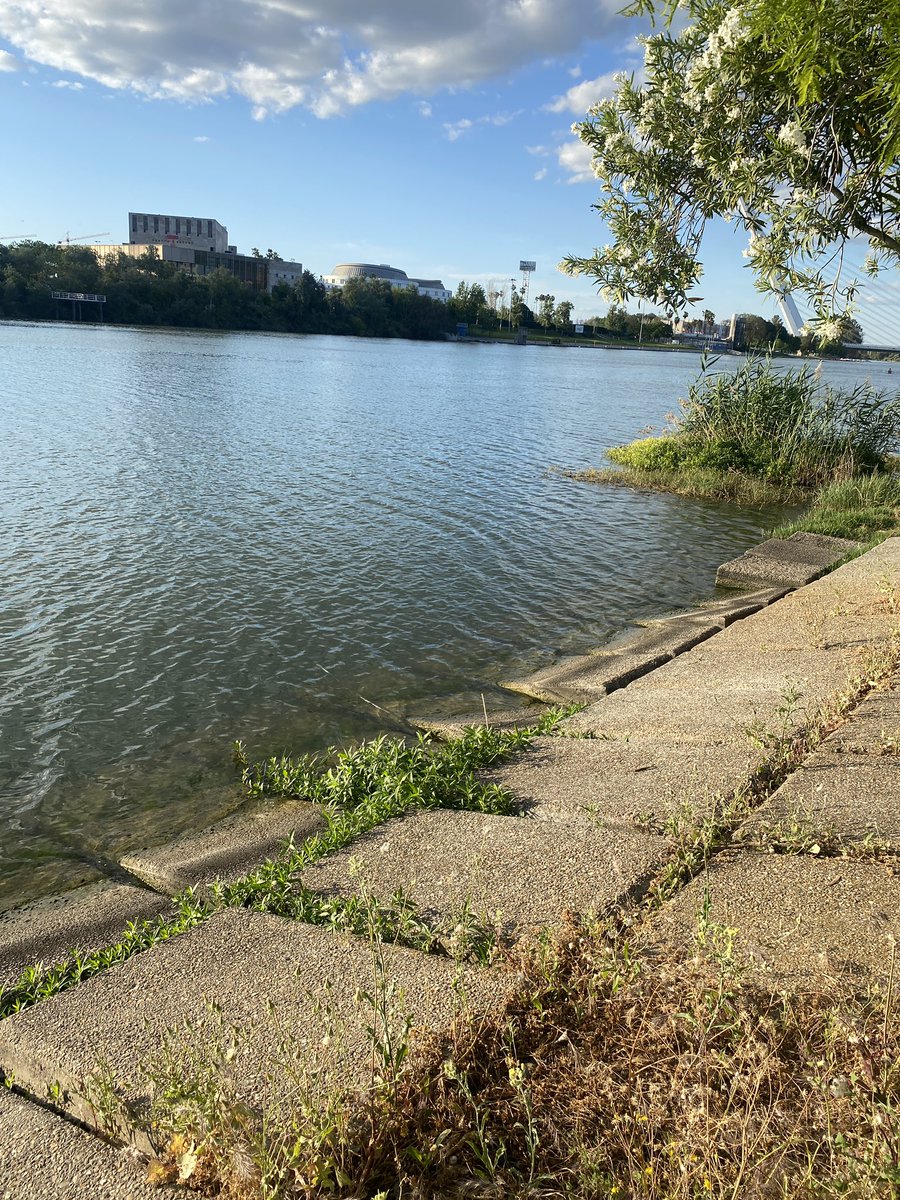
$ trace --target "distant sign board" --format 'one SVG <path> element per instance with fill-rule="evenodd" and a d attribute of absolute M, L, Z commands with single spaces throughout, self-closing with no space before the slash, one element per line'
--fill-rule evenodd
<path fill-rule="evenodd" d="M 574 333 L 580 334 L 584 332 L 584 324 L 575 324 L 574 329 Z"/>
<path fill-rule="evenodd" d="M 532 272 L 536 270 L 536 262 L 529 260 L 520 260 L 519 269 L 522 272 Z"/>

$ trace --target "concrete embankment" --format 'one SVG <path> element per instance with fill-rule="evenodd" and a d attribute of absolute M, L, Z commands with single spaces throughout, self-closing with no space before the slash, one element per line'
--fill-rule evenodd
<path fill-rule="evenodd" d="M 737 947 L 764 976 L 786 986 L 824 977 L 835 990 L 886 976 L 900 931 L 900 650 L 900 538 L 894 538 L 810 583 L 827 564 L 809 560 L 793 581 L 721 602 L 679 621 L 651 623 L 643 647 L 621 646 L 543 674 L 528 694 L 587 700 L 587 706 L 518 759 L 488 773 L 520 802 L 521 815 L 505 817 L 437 809 L 388 822 L 304 871 L 303 883 L 317 895 L 344 896 L 365 890 L 382 899 L 401 886 L 423 915 L 449 921 L 466 905 L 511 939 L 554 925 L 565 910 L 601 916 L 624 907 L 657 938 L 686 944 L 701 906 L 737 932 Z M 0 1022 L 0 1066 L 21 1091 L 0 1106 L 5 1197 L 95 1195 L 71 1190 L 72 1162 L 83 1161 L 87 1179 L 100 1148 L 87 1134 L 27 1105 L 30 1096 L 92 1127 L 103 1122 L 90 1079 L 104 1063 L 135 1114 L 147 1109 L 151 1091 L 145 1070 L 168 1026 L 194 1027 L 196 1037 L 237 1026 L 245 1031 L 229 1069 L 235 1094 L 249 1103 L 278 1099 L 278 1049 L 285 1036 L 317 1062 L 339 1026 L 341 1055 L 333 1070 L 363 1076 L 372 1062 L 357 999 L 377 975 L 403 991 L 405 1009 L 416 1024 L 441 1027 L 463 1003 L 472 1011 L 490 1007 L 514 983 L 501 969 L 457 966 L 451 959 L 341 936 L 262 912 L 230 910 Z M 71 939 L 101 945 L 130 903 L 162 908 L 184 882 L 203 883 L 269 853 L 264 816 L 231 828 L 234 856 L 208 837 L 129 856 L 128 869 L 158 890 L 124 889 L 99 900 L 92 934 L 74 902 Z M 701 821 L 705 813 L 734 824 L 700 874 L 658 906 L 641 903 L 678 848 L 671 818 Z M 67 936 L 57 917 L 43 953 L 33 911 L 10 915 L 0 930 L 7 981 L 23 955 L 52 956 Z M 277 815 L 279 838 L 292 823 L 302 837 L 321 828 L 325 818 L 314 806 L 298 805 Z M 144 1195 L 130 1165 L 104 1146 L 100 1155 L 120 1173 L 105 1195 Z M 58 1164 L 36 1155 L 34 1127 L 50 1122 L 60 1151 Z M 799 543 L 776 559 L 824 558 L 824 546 Z M 254 846 L 241 840 L 255 828 Z"/>

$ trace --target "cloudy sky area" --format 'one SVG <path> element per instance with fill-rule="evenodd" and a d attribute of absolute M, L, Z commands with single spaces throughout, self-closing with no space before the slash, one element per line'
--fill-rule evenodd
<path fill-rule="evenodd" d="M 634 41 L 639 23 L 617 15 L 623 0 L 455 0 L 452 5 L 416 0 L 119 0 L 0 0 L 0 92 L 2 96 L 4 184 L 0 197 L 0 239 L 25 236 L 125 241 L 128 210 L 217 218 L 241 251 L 271 247 L 322 275 L 346 260 L 386 262 L 453 287 L 462 279 L 510 283 L 522 257 L 538 261 L 531 294 L 547 291 L 574 301 L 577 316 L 605 313 L 607 305 L 588 281 L 571 281 L 555 270 L 564 253 L 585 253 L 609 239 L 591 207 L 598 193 L 583 146 L 569 129 L 591 102 L 610 91 L 614 71 L 639 67 Z M 724 224 L 708 235 L 702 305 L 723 317 L 738 309 L 771 314 L 772 304 L 755 293 L 741 254 L 743 239 Z"/>

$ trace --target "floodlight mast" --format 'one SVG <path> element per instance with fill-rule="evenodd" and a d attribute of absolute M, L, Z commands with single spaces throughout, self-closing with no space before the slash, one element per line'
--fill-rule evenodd
<path fill-rule="evenodd" d="M 522 274 L 522 281 L 520 289 L 520 294 L 523 304 L 527 304 L 528 293 L 531 274 L 536 270 L 536 262 L 531 260 L 520 260 L 519 269 Z"/>

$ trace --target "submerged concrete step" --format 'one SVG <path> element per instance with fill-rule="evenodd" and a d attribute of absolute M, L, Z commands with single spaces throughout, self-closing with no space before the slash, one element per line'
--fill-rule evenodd
<path fill-rule="evenodd" d="M 460 737 L 467 727 L 479 727 L 486 724 L 490 727 L 501 730 L 524 729 L 537 723 L 545 711 L 544 705 L 539 703 L 510 709 L 488 710 L 486 717 L 484 712 L 468 712 L 458 716 L 436 717 L 409 717 L 410 724 L 415 728 L 434 735 L 443 740 L 449 740 Z"/>
<path fill-rule="evenodd" d="M 563 729 L 623 739 L 645 740 L 660 736 L 675 742 L 700 744 L 725 739 L 736 745 L 747 732 L 789 733 L 809 722 L 823 702 L 846 687 L 848 677 L 865 668 L 865 656 L 886 644 L 899 624 L 887 593 L 893 588 L 900 592 L 900 538 L 892 538 L 860 558 L 739 622 L 624 689 L 598 701 L 563 724 Z M 872 597 L 876 587 L 884 587 L 885 604 Z"/>
<path fill-rule="evenodd" d="M 169 1200 L 186 1195 L 183 1190 L 153 1186 L 146 1182 L 146 1164 L 130 1151 L 120 1149 L 86 1132 L 67 1120 L 0 1087 L 0 1197 L 4 1200 Z"/>
<path fill-rule="evenodd" d="M 187 888 L 220 880 L 232 881 L 267 859 L 276 855 L 284 842 L 293 837 L 297 844 L 328 827 L 322 808 L 298 800 L 230 817 L 200 832 L 163 845 L 133 851 L 121 857 L 121 865 L 155 889 L 173 896 Z"/>
<path fill-rule="evenodd" d="M 358 894 L 361 890 L 384 900 L 401 886 L 428 920 L 450 928 L 465 906 L 497 928 L 504 939 L 515 939 L 539 928 L 557 924 L 564 910 L 598 914 L 638 887 L 667 851 L 664 838 L 638 829 L 618 829 L 615 834 L 587 827 L 559 827 L 515 817 L 500 817 L 470 812 L 431 811 L 392 820 L 356 840 L 346 850 L 323 859 L 303 872 L 302 883 L 325 894 Z"/>
<path fill-rule="evenodd" d="M 796 533 L 785 539 L 770 539 L 721 566 L 716 575 L 716 586 L 746 586 L 760 583 L 783 584 L 795 587 L 810 583 L 852 551 L 860 547 L 860 543 L 851 540 L 807 533 Z"/>
<path fill-rule="evenodd" d="M 746 783 L 761 758 L 761 749 L 746 739 L 735 745 L 672 742 L 661 733 L 656 737 L 638 741 L 552 737 L 536 739 L 533 748 L 509 764 L 482 773 L 483 780 L 508 788 L 522 804 L 524 814 L 542 821 L 583 824 L 608 831 L 639 828 L 662 829 L 668 820 L 686 808 L 698 816 L 710 812 L 717 797 L 731 794 Z"/>
<path fill-rule="evenodd" d="M 452 960 L 346 937 L 270 915 L 230 909 L 185 934 L 160 943 L 123 964 L 0 1022 L 0 1066 L 22 1089 L 96 1127 L 102 1118 L 89 1098 L 97 1092 L 90 1082 L 102 1067 L 108 1068 L 122 1099 L 140 1119 L 146 1116 L 151 1090 L 145 1067 L 158 1053 L 168 1030 L 177 1029 L 176 1041 L 209 1057 L 238 1030 L 228 1070 L 237 1100 L 253 1105 L 291 1104 L 297 1093 L 296 1073 L 300 1061 L 330 1072 L 330 1084 L 363 1083 L 371 1074 L 374 1053 L 365 1029 L 382 1018 L 361 995 L 368 992 L 396 1037 L 407 1014 L 415 1025 L 441 1027 L 462 1008 L 480 1011 L 501 999 L 510 982 L 502 972 L 463 968 Z"/>
<path fill-rule="evenodd" d="M 753 964 L 757 972 L 788 984 L 826 983 L 835 989 L 855 990 L 874 980 L 887 980 L 895 947 L 900 938 L 900 877 L 881 863 L 790 854 L 774 855 L 747 851 L 722 853 L 711 862 L 708 871 L 693 881 L 655 917 L 650 928 L 653 937 L 687 948 L 694 944 L 701 913 L 720 930 L 719 941 L 733 929 L 736 952 Z M 708 928 L 707 940 L 714 935 Z"/>
<path fill-rule="evenodd" d="M 69 950 L 94 950 L 117 941 L 128 922 L 137 922 L 155 917 L 170 907 L 169 900 L 149 889 L 104 883 L 86 885 L 70 892 L 38 901 L 0 914 L 0 986 L 6 988 L 14 984 L 23 970 L 39 962 L 49 965 L 65 956 Z"/>

